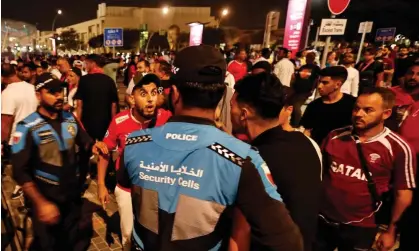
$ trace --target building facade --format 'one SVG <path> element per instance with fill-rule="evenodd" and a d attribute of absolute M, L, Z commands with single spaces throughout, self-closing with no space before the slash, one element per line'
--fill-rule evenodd
<path fill-rule="evenodd" d="M 104 28 L 144 29 L 144 26 L 150 32 L 156 32 L 162 30 L 166 30 L 172 25 L 177 25 L 182 33 L 189 31 L 188 23 L 197 22 L 208 23 L 208 26 L 216 26 L 216 21 L 215 17 L 211 16 L 211 7 L 170 7 L 167 9 L 167 13 L 164 13 L 162 8 L 123 7 L 117 6 L 108 6 L 104 3 L 98 4 L 97 17 L 98 18 L 65 27 L 58 28 L 55 33 L 59 34 L 66 30 L 73 29 L 77 32 L 80 40 L 83 44 L 87 44 L 90 38 L 94 37 L 103 33 Z"/>

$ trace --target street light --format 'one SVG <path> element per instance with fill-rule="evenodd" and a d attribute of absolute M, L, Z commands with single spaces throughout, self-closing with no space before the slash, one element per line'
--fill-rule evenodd
<path fill-rule="evenodd" d="M 222 16 L 225 16 L 229 14 L 229 10 L 226 8 L 224 8 L 221 13 Z"/>
<path fill-rule="evenodd" d="M 225 9 L 222 9 L 221 14 L 217 21 L 217 29 L 219 28 L 223 17 L 227 16 L 229 14 L 229 10 L 227 8 L 223 8 Z"/>
<path fill-rule="evenodd" d="M 50 29 L 54 32 L 55 23 L 58 16 L 62 14 L 62 10 L 59 9 L 57 12 L 57 13 L 54 18 L 52 24 L 52 29 Z"/>
<path fill-rule="evenodd" d="M 162 14 L 164 15 L 168 14 L 169 10 L 169 7 L 166 6 L 162 8 Z"/>

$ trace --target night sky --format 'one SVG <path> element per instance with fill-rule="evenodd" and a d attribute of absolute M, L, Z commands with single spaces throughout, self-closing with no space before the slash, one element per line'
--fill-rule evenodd
<path fill-rule="evenodd" d="M 147 0 L 110 0 L 104 1 L 91 0 L 1 0 L 2 17 L 28 22 L 37 25 L 38 29 L 45 30 L 50 30 L 53 19 L 57 9 L 62 9 L 65 14 L 56 20 L 56 28 L 95 18 L 98 3 L 105 2 L 112 5 L 154 7 L 160 7 L 166 4 L 170 6 L 208 6 L 212 7 L 213 14 L 217 14 L 221 8 L 228 7 L 230 11 L 229 16 L 223 20 L 223 25 L 234 26 L 246 29 L 263 28 L 267 12 L 271 10 L 277 10 L 281 12 L 281 20 L 280 25 L 284 26 L 284 22 L 288 0 L 169 0 L 165 1 Z M 352 0 L 346 12 L 338 17 L 348 18 L 348 25 L 346 31 L 345 38 L 349 40 L 357 39 L 361 36 L 356 33 L 360 21 L 374 21 L 374 28 L 397 27 L 397 32 L 405 35 L 414 40 L 419 40 L 419 0 Z M 311 15 L 316 25 L 320 23 L 320 19 L 328 17 L 327 0 L 312 0 Z M 373 32 L 367 38 L 373 39 Z"/>

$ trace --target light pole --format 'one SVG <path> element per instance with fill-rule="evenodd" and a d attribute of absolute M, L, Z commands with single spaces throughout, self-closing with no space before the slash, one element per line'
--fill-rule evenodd
<path fill-rule="evenodd" d="M 62 10 L 59 9 L 56 14 L 53 20 L 52 25 L 52 30 L 55 34 L 54 29 L 56 20 L 58 16 L 62 14 Z"/>
<path fill-rule="evenodd" d="M 222 18 L 228 15 L 229 14 L 229 10 L 227 8 L 223 8 L 225 9 L 222 9 L 221 14 L 217 22 L 217 30 L 220 26 Z"/>

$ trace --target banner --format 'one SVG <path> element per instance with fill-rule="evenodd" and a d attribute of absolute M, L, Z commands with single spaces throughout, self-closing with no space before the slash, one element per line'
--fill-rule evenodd
<path fill-rule="evenodd" d="M 299 49 L 302 35 L 305 16 L 307 0 L 289 0 L 288 8 L 285 28 L 284 37 L 283 47 L 288 49 L 292 51 L 293 56 Z"/>

